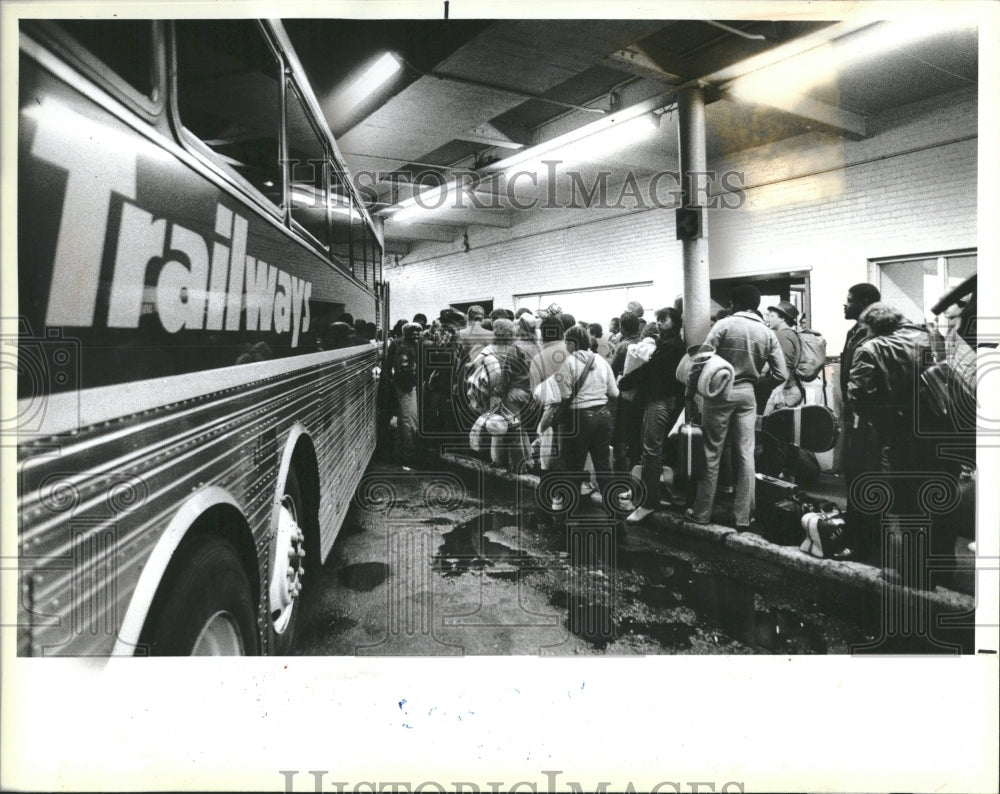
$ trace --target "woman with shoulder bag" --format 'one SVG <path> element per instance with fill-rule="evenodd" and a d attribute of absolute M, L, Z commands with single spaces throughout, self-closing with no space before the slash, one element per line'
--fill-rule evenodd
<path fill-rule="evenodd" d="M 612 479 L 610 452 L 613 402 L 620 394 L 608 360 L 590 351 L 591 341 L 588 331 L 578 325 L 568 329 L 564 335 L 568 356 L 555 378 L 563 401 L 554 422 L 562 467 L 571 491 L 579 489 L 579 480 L 583 478 L 588 452 L 592 459 L 600 490 L 590 497 L 597 502 L 602 501 L 601 494 L 607 491 Z M 553 504 L 554 510 L 561 507 L 558 493 Z"/>

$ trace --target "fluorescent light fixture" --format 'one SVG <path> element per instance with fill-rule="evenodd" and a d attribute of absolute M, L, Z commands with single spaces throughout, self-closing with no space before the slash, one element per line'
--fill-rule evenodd
<path fill-rule="evenodd" d="M 324 109 L 338 122 L 346 118 L 350 111 L 381 87 L 402 68 L 400 61 L 391 53 L 386 52 L 346 86 L 334 94 L 324 102 Z"/>
<path fill-rule="evenodd" d="M 425 190 L 419 191 L 409 198 L 399 203 L 398 207 L 392 209 L 391 219 L 393 222 L 408 223 L 446 207 L 453 192 L 459 187 L 458 182 L 454 181 L 434 186 Z"/>
<path fill-rule="evenodd" d="M 649 138 L 659 129 L 659 117 L 652 112 L 600 128 L 590 134 L 562 143 L 557 139 L 542 146 L 543 151 L 538 152 L 538 147 L 500 163 L 508 175 L 519 172 L 547 173 L 548 167 L 544 161 L 558 161 L 557 168 L 599 160 Z"/>

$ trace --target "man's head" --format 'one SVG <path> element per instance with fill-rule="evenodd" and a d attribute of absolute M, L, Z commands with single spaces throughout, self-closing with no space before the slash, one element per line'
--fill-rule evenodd
<path fill-rule="evenodd" d="M 743 284 L 735 286 L 730 293 L 730 304 L 734 311 L 756 311 L 760 305 L 761 297 L 761 293 L 756 287 L 751 284 Z"/>
<path fill-rule="evenodd" d="M 843 307 L 845 320 L 858 320 L 862 312 L 869 306 L 881 300 L 880 292 L 875 286 L 867 282 L 863 282 L 850 287 Z"/>
<path fill-rule="evenodd" d="M 626 307 L 626 311 L 633 312 L 637 317 L 642 317 L 644 313 L 644 309 L 641 303 L 637 301 L 629 301 Z"/>
<path fill-rule="evenodd" d="M 610 319 L 608 328 L 609 334 L 613 335 L 620 332 L 620 318 L 614 317 Z"/>
<path fill-rule="evenodd" d="M 587 328 L 590 335 L 595 339 L 600 339 L 603 335 L 603 329 L 600 323 L 590 323 Z"/>
<path fill-rule="evenodd" d="M 563 331 L 567 330 L 571 327 L 577 324 L 575 317 L 571 314 L 563 312 L 558 316 L 562 325 Z"/>
<path fill-rule="evenodd" d="M 767 307 L 767 313 L 765 320 L 772 330 L 776 330 L 794 325 L 795 320 L 798 316 L 798 310 L 794 305 L 787 301 L 779 301 L 776 305 Z"/>
<path fill-rule="evenodd" d="M 565 331 L 564 338 L 567 344 L 567 348 L 571 353 L 580 350 L 586 351 L 590 349 L 591 341 L 589 334 L 585 329 L 575 324 Z"/>
<path fill-rule="evenodd" d="M 897 309 L 884 303 L 875 302 L 863 310 L 859 318 L 859 322 L 868 327 L 877 336 L 884 336 L 892 333 L 902 326 L 906 319 Z"/>
<path fill-rule="evenodd" d="M 480 321 L 484 318 L 485 314 L 483 307 L 477 304 L 469 307 L 467 311 L 467 316 L 470 323 L 477 320 Z"/>
<path fill-rule="evenodd" d="M 427 325 L 428 321 L 426 315 L 422 313 L 418 313 L 414 315 L 412 322 L 415 324 L 419 324 L 424 329 Z"/>
<path fill-rule="evenodd" d="M 622 335 L 627 338 L 633 338 L 638 334 L 640 326 L 639 317 L 634 313 L 630 311 L 625 311 L 619 319 L 621 331 Z"/>

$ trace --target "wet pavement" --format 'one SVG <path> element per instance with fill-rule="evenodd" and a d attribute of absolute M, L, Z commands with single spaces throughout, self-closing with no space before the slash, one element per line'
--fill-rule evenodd
<path fill-rule="evenodd" d="M 945 652 L 940 642 L 924 636 L 886 637 L 883 603 L 874 595 L 733 551 L 717 541 L 693 539 L 659 526 L 627 526 L 610 518 L 601 507 L 582 497 L 564 513 L 552 514 L 525 483 L 498 480 L 487 471 L 441 467 L 432 471 L 405 471 L 395 466 L 374 463 L 365 475 L 333 551 L 323 568 L 314 574 L 303 603 L 294 653 L 305 655 L 441 655 L 842 654 L 866 649 L 876 653 Z"/>

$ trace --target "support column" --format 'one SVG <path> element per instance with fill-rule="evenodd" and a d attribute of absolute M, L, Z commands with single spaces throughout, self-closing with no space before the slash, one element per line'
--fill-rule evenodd
<path fill-rule="evenodd" d="M 704 187 L 703 175 L 706 171 L 705 112 L 704 90 L 700 87 L 682 88 L 678 94 L 678 124 L 682 198 L 682 209 L 678 211 L 678 237 L 682 240 L 683 252 L 684 304 L 684 323 L 685 339 L 689 345 L 701 343 L 707 335 L 711 324 L 711 308 L 707 229 L 707 216 L 698 194 L 699 183 Z"/>

